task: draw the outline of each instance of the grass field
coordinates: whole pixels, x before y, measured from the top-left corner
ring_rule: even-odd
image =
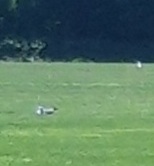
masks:
[[[99,64],[91,63],[87,64],[81,63],[54,63],[49,64],[45,63],[39,64],[5,63],[0,63],[0,102],[1,106],[0,113],[0,166],[22,166],[26,165],[31,166],[101,166],[153,166],[154,160],[154,64],[145,64],[142,69],[137,69],[134,64]],[[58,112],[52,116],[39,116],[34,113],[38,104],[42,104],[46,106],[54,106],[58,107]]]

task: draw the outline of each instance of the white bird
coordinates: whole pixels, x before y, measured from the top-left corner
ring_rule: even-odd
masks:
[[[43,106],[38,106],[37,111],[36,109],[36,114],[41,115],[47,115],[52,114],[58,109],[55,107],[46,108]]]
[[[142,68],[142,63],[139,61],[137,61],[136,65],[138,68]]]

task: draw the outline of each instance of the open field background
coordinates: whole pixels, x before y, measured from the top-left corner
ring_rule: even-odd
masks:
[[[154,160],[154,64],[145,64],[142,69],[137,69],[134,64],[99,64],[91,63],[87,64],[81,63],[55,63],[51,64],[43,63],[33,64],[11,63],[0,63],[0,102],[1,106],[0,113],[0,166],[22,166],[26,165],[33,166],[65,166],[69,165],[76,166],[153,166]],[[59,110],[54,116],[36,116],[35,111],[38,104],[42,104],[46,106],[55,105]]]

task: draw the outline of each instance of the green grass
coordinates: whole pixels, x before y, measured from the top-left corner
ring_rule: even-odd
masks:
[[[1,106],[0,113],[0,166],[22,166],[26,165],[33,166],[103,166],[153,166],[154,160],[154,68],[154,64],[145,64],[142,69],[138,69],[132,64],[122,64],[68,63],[53,63],[49,64],[45,63],[40,64],[4,63],[0,63],[0,102]],[[39,103],[47,106],[54,105],[60,110],[53,116],[37,116],[35,113],[36,108]]]

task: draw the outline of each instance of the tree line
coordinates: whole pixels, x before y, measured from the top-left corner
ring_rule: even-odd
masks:
[[[138,58],[133,55],[122,55],[118,53],[116,55],[116,51],[106,54],[102,51],[110,46],[112,42],[116,43],[125,42],[132,45],[140,43],[143,47],[147,47],[147,42],[153,42],[154,36],[154,30],[153,26],[154,22],[154,7],[153,9],[154,2],[150,0],[85,0],[9,0],[0,0],[0,59],[11,59],[31,61],[32,59],[43,60],[62,60],[64,61],[76,59],[81,60],[108,61],[128,60]],[[148,54],[148,59],[153,60],[152,54]],[[105,41],[113,41],[106,44]],[[145,59],[143,54],[141,58]]]

